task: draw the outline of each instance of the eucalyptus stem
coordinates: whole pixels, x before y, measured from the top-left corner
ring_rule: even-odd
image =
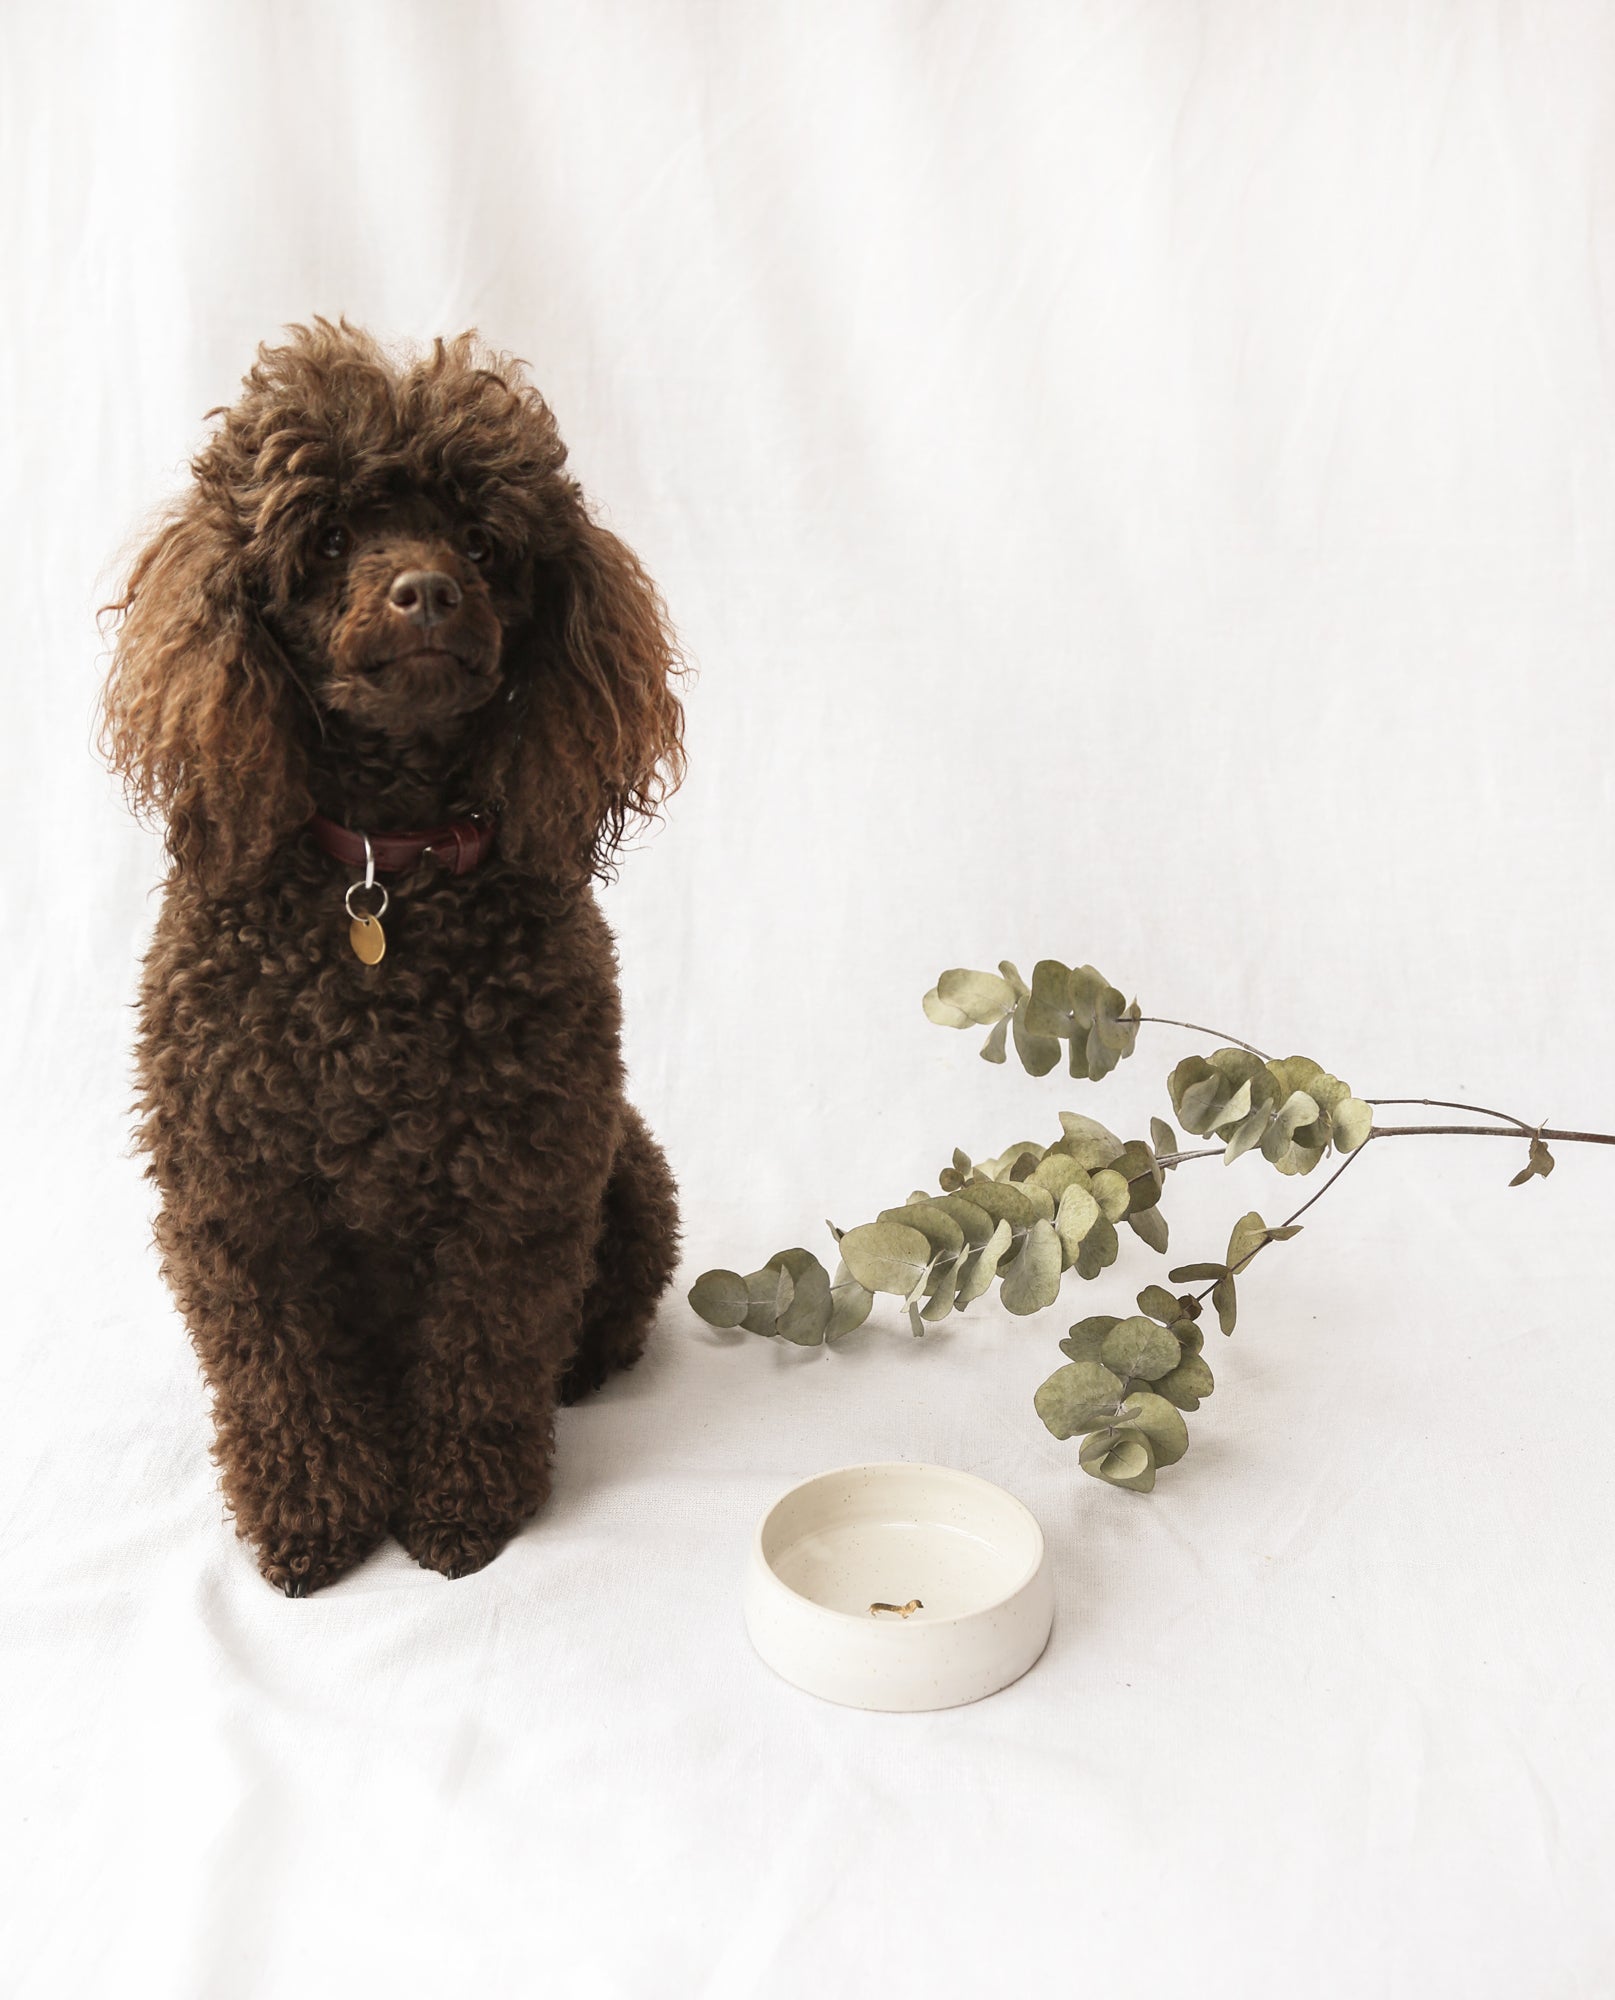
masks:
[[[1140,1024],[1171,1025],[1221,1040],[1245,1050],[1265,1062],[1272,1059],[1252,1044],[1218,1029],[1166,1017],[1140,1016],[1136,1017]]]
[[[1615,1145],[1615,1134],[1574,1131],[1549,1127],[1526,1127],[1521,1131],[1496,1127],[1456,1125],[1429,1125],[1431,1126],[1375,1127],[1368,1137],[1375,1139],[1403,1136],[1463,1135],[1476,1136],[1491,1136],[1516,1140],[1523,1136],[1560,1142]]]
[[[1362,1155],[1366,1148],[1366,1144],[1348,1156],[1323,1185],[1305,1202],[1276,1227],[1283,1229],[1290,1227],[1333,1186]],[[1234,1276],[1242,1274],[1261,1251],[1268,1247],[1272,1239],[1270,1235],[1250,1252],[1233,1271]],[[1203,1299],[1215,1288],[1215,1281],[1196,1297]]]
[[[1507,1112],[1464,1102],[1423,1098],[1381,1098],[1364,1100],[1375,1108],[1390,1106],[1418,1106],[1466,1111],[1506,1121],[1528,1135],[1534,1134],[1537,1128]]]
[[[1292,1224],[1324,1195],[1358,1158],[1360,1158],[1364,1149],[1360,1147],[1351,1154],[1320,1188],[1278,1227],[1287,1227]]]

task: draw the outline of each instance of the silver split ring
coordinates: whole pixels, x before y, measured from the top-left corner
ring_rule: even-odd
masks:
[[[389,896],[384,884],[356,882],[349,885],[345,895],[345,909],[351,920],[378,921],[386,912],[389,905]],[[352,899],[354,895],[367,887],[373,887],[379,890],[381,900],[379,906],[373,911],[366,913],[355,910]]]
[[[352,921],[377,921],[386,913],[390,900],[386,886],[376,883],[373,850],[368,835],[361,834],[365,850],[365,874],[363,880],[349,885],[345,895],[345,909]],[[381,898],[380,906],[366,916],[353,908],[352,898],[359,889],[369,890],[378,887]]]

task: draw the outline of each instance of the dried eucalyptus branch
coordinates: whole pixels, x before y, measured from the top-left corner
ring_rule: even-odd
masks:
[[[1237,1323],[1239,1278],[1266,1247],[1300,1234],[1300,1219],[1376,1139],[1440,1135],[1489,1136],[1528,1142],[1527,1161],[1510,1186],[1554,1171],[1548,1142],[1615,1144],[1615,1134],[1561,1130],[1481,1106],[1424,1098],[1361,1099],[1309,1057],[1270,1058],[1247,1042],[1186,1022],[1144,1015],[1093,968],[1043,960],[1029,982],[1006,960],[997,974],[951,969],[924,998],[924,1012],[938,1026],[986,1028],[982,1058],[1003,1064],[1011,1041],[1026,1071],[1041,1077],[1064,1059],[1070,1076],[1098,1082],[1134,1052],[1141,1025],[1168,1024],[1233,1044],[1179,1062],[1166,1081],[1182,1129],[1218,1143],[1187,1149],[1164,1119],[1151,1118],[1148,1136],[1124,1140],[1085,1115],[1061,1112],[1061,1137],[1048,1144],[1028,1139],[980,1161],[956,1149],[934,1195],[923,1189],[850,1231],[829,1224],[841,1257],[833,1277],[810,1251],[781,1250],[755,1273],[709,1270],[691,1287],[690,1303],[707,1323],[815,1346],[837,1340],[864,1324],[878,1292],[901,1297],[914,1335],[974,1302],[998,1282],[1000,1302],[1014,1315],[1033,1314],[1055,1303],[1067,1270],[1091,1280],[1116,1261],[1121,1222],[1162,1255],[1170,1234],[1159,1205],[1167,1173],[1192,1160],[1220,1156],[1228,1164],[1256,1150],[1284,1176],[1305,1176],[1333,1154],[1342,1162],[1313,1195],[1277,1226],[1252,1210],[1235,1222],[1223,1259],[1172,1268],[1173,1286],[1203,1285],[1199,1293],[1145,1286],[1131,1315],[1095,1315],[1077,1322],[1059,1346],[1068,1359],[1035,1392],[1037,1414],[1056,1438],[1079,1436],[1082,1469],[1113,1485],[1144,1492],[1188,1447],[1185,1419],[1215,1387],[1198,1321],[1208,1298],[1225,1336]],[[1491,1125],[1378,1126],[1376,1108],[1411,1105],[1463,1111],[1500,1121]]]

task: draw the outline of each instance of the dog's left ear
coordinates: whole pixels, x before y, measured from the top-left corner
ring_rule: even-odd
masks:
[[[684,671],[660,596],[632,552],[614,535],[589,519],[580,500],[559,542],[538,561],[535,616],[521,656],[510,659],[516,726],[492,751],[484,783],[489,803],[500,814],[500,851],[537,874],[609,874],[619,846],[637,823],[650,819],[684,776],[683,712],[674,687]]]

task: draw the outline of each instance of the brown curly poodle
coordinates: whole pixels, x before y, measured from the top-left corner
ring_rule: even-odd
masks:
[[[660,1149],[624,1096],[616,958],[591,883],[683,774],[679,665],[660,599],[629,549],[589,517],[550,411],[517,364],[466,335],[399,363],[359,329],[318,320],[259,357],[196,460],[189,495],[131,567],[103,702],[103,744],[135,807],[164,821],[171,867],[140,990],[139,1134],[162,1198],[156,1234],[165,1273],[210,1382],[222,1488],[267,1580],[296,1597],[338,1578],[391,1529],[419,1563],[456,1578],[483,1567],[547,1495],[554,1411],[637,1358],[676,1259],[676,1191]]]

